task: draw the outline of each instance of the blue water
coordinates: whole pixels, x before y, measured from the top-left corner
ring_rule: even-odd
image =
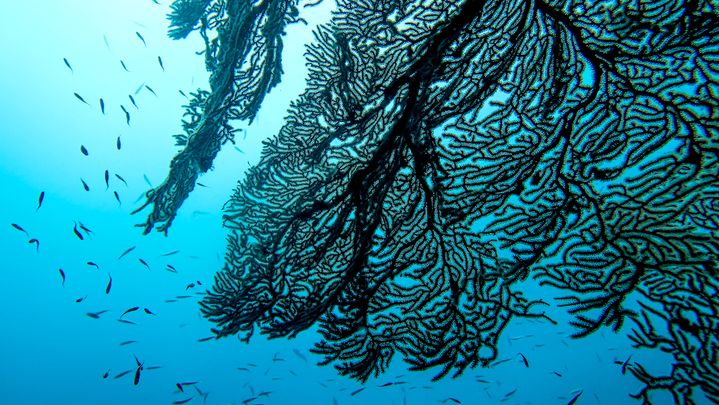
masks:
[[[510,359],[490,369],[472,369],[459,378],[431,382],[434,372],[410,373],[397,355],[386,375],[367,381],[362,392],[350,395],[363,385],[337,375],[333,367],[321,367],[309,349],[318,338],[315,330],[306,331],[294,340],[268,340],[256,335],[248,345],[234,338],[197,342],[209,335],[210,323],[200,317],[196,294],[211,284],[213,274],[221,268],[226,233],[221,224],[221,208],[245,170],[259,159],[261,141],[279,130],[288,105],[304,87],[303,45],[312,38],[311,29],[328,18],[329,2],[304,15],[310,24],[290,26],[284,50],[285,74],[281,85],[271,92],[257,118],[238,139],[237,148],[225,147],[215,162],[215,169],[199,180],[208,187],[198,187],[184,204],[167,237],[156,232],[144,237],[135,225],[144,221],[143,214],[130,216],[139,196],[149,188],[144,176],[155,186],[165,178],[170,160],[177,151],[172,135],[180,132],[185,93],[208,85],[203,57],[194,54],[204,46],[197,34],[183,41],[172,41],[166,37],[168,4],[156,5],[147,0],[45,0],[34,3],[0,1],[0,14],[6,17],[0,29],[0,87],[2,94],[0,145],[0,175],[3,197],[0,201],[0,269],[1,275],[0,404],[162,404],[194,397],[190,403],[235,404],[269,391],[250,403],[418,403],[454,403],[450,397],[465,403],[565,403],[579,390],[584,390],[579,403],[635,403],[626,394],[639,391],[640,384],[629,375],[622,375],[616,362],[629,357],[660,370],[667,370],[670,359],[657,352],[633,351],[623,333],[601,332],[580,340],[570,339],[570,328],[523,320],[512,322],[500,341],[500,358]],[[80,221],[95,234],[80,241],[73,233],[74,222]],[[135,356],[145,365],[162,368],[142,371],[139,385],[134,385]],[[38,251],[11,223],[19,224],[41,243]],[[141,309],[123,316],[135,324],[116,322],[122,312],[136,305]],[[131,113],[131,125],[127,126],[121,104]],[[195,382],[181,393],[175,383]],[[95,320],[85,313],[110,310]],[[42,207],[36,211],[38,195],[46,192]],[[137,248],[118,261],[118,256],[132,245]],[[79,93],[91,106],[79,102],[72,93]],[[104,171],[110,172],[110,184],[106,191]],[[100,112],[100,97],[106,104],[106,116]],[[113,284],[109,294],[104,293],[111,274]],[[133,107],[127,95],[133,95],[139,108]],[[84,191],[80,178],[88,183],[91,192]],[[165,270],[168,263],[177,269],[177,274]],[[81,155],[80,144],[86,147],[90,156]],[[165,301],[186,294],[194,298]],[[158,65],[157,56],[162,56],[165,72]],[[113,378],[127,369],[132,371],[122,378]],[[519,352],[528,359],[529,367],[523,365]],[[118,135],[123,145],[120,151],[115,147]],[[383,387],[379,385],[399,381],[406,383]],[[141,87],[148,84],[158,96]],[[66,274],[64,287],[58,269]],[[63,57],[72,65],[72,72],[64,64]],[[130,340],[138,342],[122,346],[118,344]],[[148,46],[135,34],[140,31]],[[112,193],[117,190],[121,206]]]

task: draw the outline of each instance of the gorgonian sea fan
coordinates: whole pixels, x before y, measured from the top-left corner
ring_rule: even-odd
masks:
[[[438,377],[479,365],[488,366],[497,355],[497,338],[514,317],[544,317],[545,302],[527,299],[518,288],[523,280],[535,279],[549,295],[560,291],[559,304],[573,314],[578,338],[608,326],[618,331],[628,320],[634,325],[630,337],[637,347],[660,347],[677,359],[668,376],[656,376],[638,363],[627,367],[646,386],[637,396],[649,401],[652,390],[668,389],[678,402],[692,400],[692,393],[719,401],[717,271],[717,199],[719,195],[719,20],[714,3],[704,1],[594,2],[531,0],[457,1],[341,0],[330,24],[319,29],[306,55],[310,71],[307,90],[294,104],[280,133],[266,142],[260,162],[250,170],[226,206],[225,224],[230,230],[225,266],[202,303],[203,313],[216,324],[218,336],[241,334],[248,339],[256,328],[272,337],[292,336],[317,324],[324,339],[314,348],[343,373],[362,380],[383,371],[397,352],[417,370],[440,366]],[[630,297],[640,304],[629,308]]]

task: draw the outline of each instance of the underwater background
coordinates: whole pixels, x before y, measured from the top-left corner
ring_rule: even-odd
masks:
[[[499,340],[500,361],[490,368],[469,369],[461,376],[432,382],[434,371],[410,372],[397,355],[386,373],[362,383],[338,375],[332,366],[317,366],[320,357],[308,351],[317,339],[316,327],[292,339],[268,339],[256,333],[248,345],[232,337],[209,341],[211,324],[200,316],[197,302],[223,264],[226,231],[222,226],[222,207],[249,166],[259,161],[262,141],[279,131],[289,106],[305,88],[304,45],[313,40],[312,29],[328,20],[333,4],[329,1],[302,13],[308,23],[288,26],[283,53],[284,77],[266,98],[255,120],[238,134],[235,145],[225,145],[214,163],[214,169],[199,178],[201,184],[183,205],[168,235],[155,232],[142,236],[143,213],[130,215],[147,189],[165,179],[169,161],[177,151],[172,135],[180,132],[185,94],[207,85],[202,39],[195,34],[180,42],[168,39],[168,1],[130,0],[44,0],[33,2],[0,1],[0,14],[6,17],[0,28],[0,85],[1,92],[0,175],[3,197],[0,201],[0,271],[2,275],[0,351],[0,404],[170,404],[190,399],[189,404],[377,403],[398,404],[450,403],[565,404],[581,391],[577,404],[637,403],[627,395],[638,391],[643,385],[621,369],[628,358],[660,371],[669,369],[672,357],[658,351],[634,350],[623,332],[602,331],[575,340],[566,321],[556,326],[540,320],[514,319]],[[138,359],[143,368],[139,381],[134,385]],[[670,402],[670,396],[657,398],[657,403]]]

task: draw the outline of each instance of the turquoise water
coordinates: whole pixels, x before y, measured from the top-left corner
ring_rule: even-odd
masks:
[[[222,227],[222,206],[249,166],[258,162],[262,140],[278,132],[290,103],[304,89],[304,44],[312,39],[312,28],[329,18],[330,3],[302,15],[309,23],[290,26],[284,51],[285,75],[281,84],[269,94],[256,120],[249,126],[242,122],[236,146],[227,145],[206,175],[179,212],[167,237],[154,232],[144,237],[135,225],[144,222],[144,213],[130,214],[140,203],[137,198],[164,179],[170,160],[178,150],[171,135],[180,133],[185,94],[208,85],[203,57],[195,54],[205,46],[196,34],[180,42],[167,38],[168,5],[142,1],[41,1],[29,5],[3,1],[0,11],[7,18],[0,30],[0,87],[3,93],[0,168],[4,197],[0,201],[0,270],[2,274],[0,354],[0,402],[10,404],[162,404],[192,398],[190,404],[267,403],[470,403],[566,403],[581,389],[580,403],[635,403],[627,394],[637,392],[642,384],[619,370],[626,358],[666,371],[672,359],[658,351],[636,351],[622,334],[603,331],[579,340],[571,339],[571,327],[518,319],[505,330],[499,343],[501,362],[490,369],[471,369],[459,378],[432,382],[433,372],[408,372],[398,355],[388,372],[363,384],[338,375],[332,367],[315,365],[321,359],[308,351],[319,337],[313,328],[292,339],[267,340],[257,334],[248,345],[234,338],[204,341],[212,325],[200,316],[197,302],[223,264],[226,231]],[[90,231],[78,238],[72,229],[81,222]],[[143,366],[138,385],[133,383],[137,358]],[[176,383],[195,382],[178,390]],[[97,319],[86,314],[104,311]],[[130,114],[130,125],[121,106]],[[11,226],[20,225],[29,235]],[[38,210],[39,194],[45,195]],[[27,242],[37,238],[39,246]]]

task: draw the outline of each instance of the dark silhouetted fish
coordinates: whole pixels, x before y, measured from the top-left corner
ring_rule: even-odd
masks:
[[[177,273],[177,271],[175,267],[169,264],[167,264],[166,267],[167,270],[174,273]]]
[[[74,301],[77,303],[79,303],[83,301],[87,298],[87,294],[86,296],[78,298]]]
[[[559,377],[562,377],[562,374],[556,371],[553,371],[552,373]]]
[[[110,171],[106,170],[104,172],[104,177],[106,185],[106,190],[110,189],[109,188],[109,172]]]
[[[130,115],[129,113],[123,105],[121,105],[121,108],[125,114],[126,118],[126,122],[129,127],[130,124]]]
[[[114,379],[118,379],[132,372],[132,370],[127,370],[117,374],[114,378]]]
[[[140,309],[139,305],[134,307],[132,307],[123,312],[121,316],[119,317],[121,318],[125,315],[129,313],[134,312]]]
[[[86,182],[82,179],[81,180],[82,184],[84,189],[86,190],[84,191],[90,191],[90,189]]]
[[[124,251],[118,258],[118,260],[122,259],[125,256],[131,252],[135,249],[136,249],[136,246],[132,246]]]
[[[164,73],[165,70],[161,56],[158,56],[158,61],[161,68]]]
[[[85,100],[82,96],[75,92],[74,94],[76,98],[85,104],[89,106],[90,104],[86,101]]]
[[[88,265],[96,267],[96,269],[99,269],[99,265],[97,263],[90,261],[88,261],[87,264]]]
[[[134,381],[134,385],[138,385],[140,380],[141,370],[142,372],[144,363],[141,363],[138,358],[134,355],[133,355],[136,361],[137,367],[135,374]]]
[[[74,233],[78,239],[83,240],[84,240],[84,238],[80,232],[78,231],[77,227],[77,223],[75,223],[73,230]]]
[[[187,399],[173,401],[172,404],[177,405],[181,405],[187,403],[193,399],[195,397],[188,397],[190,398],[185,398]]]
[[[122,61],[120,61],[123,68],[126,72],[130,72],[129,71],[126,66],[124,62],[125,61],[120,60]]]
[[[526,368],[527,366],[528,369],[529,365],[527,358],[521,353],[518,354],[520,355],[525,366]]]
[[[144,308],[144,312],[147,314],[152,315],[157,315],[149,309],[148,308]]]
[[[107,49],[110,50],[110,46],[106,35],[103,35],[103,39],[104,43],[105,44]]]
[[[78,221],[78,223],[81,229],[89,236],[93,235],[95,234],[80,221]]]
[[[627,366],[632,357],[631,354],[625,361],[621,363],[621,373],[624,375],[626,372]]]
[[[181,90],[178,90],[180,94],[186,98],[188,98],[186,94]]]
[[[121,346],[123,346],[131,344],[138,342],[134,340],[127,340],[129,341],[124,341],[119,344]]]
[[[211,336],[207,337],[201,338],[196,341],[200,342],[207,342],[207,341],[215,339],[215,337],[214,336]]]
[[[358,394],[364,390],[366,388],[364,387],[357,389],[349,394],[351,395],[349,396],[354,396]]]
[[[196,286],[195,285],[194,283],[193,283],[191,283],[186,286],[186,290],[190,289]]]
[[[44,200],[45,196],[45,192],[43,191],[40,192],[38,199],[38,204],[36,210],[36,212],[40,209]]]
[[[110,369],[109,369],[104,373],[102,378],[104,379],[108,378],[110,371]]]
[[[118,319],[118,322],[124,323],[126,324],[137,325],[136,323],[128,320],[122,319]]]
[[[127,182],[126,181],[123,177],[118,174],[115,174],[116,179],[117,178],[121,181],[127,186]]]
[[[102,114],[105,115],[105,106],[104,101],[101,97],[99,100],[99,101],[101,109]]]
[[[117,150],[121,150],[121,140],[119,136],[118,135],[116,142],[116,146]]]
[[[80,150],[83,155],[88,156],[89,154],[88,150],[83,146],[85,145],[81,145],[81,146]]]
[[[109,280],[105,290],[106,294],[109,294],[112,286],[112,278],[109,272],[108,274]]]
[[[136,103],[132,95],[128,95],[129,98],[134,107],[139,110],[139,108]]]
[[[207,187],[207,186],[201,183],[197,182],[196,184],[199,186],[203,187]]]
[[[580,391],[572,397],[568,402],[567,405],[572,405],[577,402],[577,401],[581,395],[582,395],[583,391]]]
[[[138,259],[140,262],[141,263],[149,270],[151,270],[150,267],[146,261],[141,258],[138,258]]]
[[[167,256],[171,256],[176,254],[180,252],[180,250],[176,250],[166,253],[162,254],[161,256],[165,257]]]
[[[119,206],[121,206],[121,201],[118,193],[116,192],[118,191],[113,191],[113,193],[115,197],[118,202]]]
[[[16,229],[24,233],[25,233],[25,235],[29,237],[29,233],[22,227],[19,225],[15,223],[10,224]]]
[[[198,280],[196,280],[196,284],[199,286],[203,285],[202,284],[202,282]]]
[[[146,174],[143,174],[143,177],[144,179],[148,185],[148,186],[152,187],[152,184]]]
[[[136,34],[138,37],[143,43],[146,48],[147,46],[145,40],[142,35],[138,32],[136,32]]]
[[[183,390],[182,384],[178,383],[176,383],[177,388],[181,391],[179,392],[183,392],[184,394],[184,388]]]
[[[146,370],[153,370],[162,368],[162,366],[149,366],[144,368]]]
[[[157,96],[157,95],[153,89],[147,85],[143,86],[154,95]]]
[[[107,312],[110,310],[101,310],[103,311],[94,312],[90,312],[86,313],[87,316],[94,319],[99,319],[102,314]]]
[[[60,268],[59,271],[60,276],[61,276],[62,282],[62,286],[63,288],[66,280],[66,276],[63,270],[63,269]],[[79,301],[75,300],[77,301],[75,302],[81,302]]]
[[[68,58],[63,58],[64,64],[68,67],[72,74],[73,73],[74,75],[74,70],[67,59]]]

